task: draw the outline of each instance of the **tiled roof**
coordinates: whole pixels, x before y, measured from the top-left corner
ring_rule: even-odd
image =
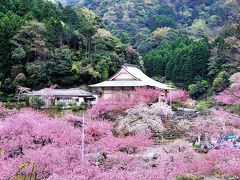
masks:
[[[89,97],[93,95],[89,92],[82,90],[78,88],[72,88],[70,89],[50,89],[52,90],[46,89],[42,89],[38,91],[33,91],[29,93],[28,94],[28,95],[33,96],[45,96],[43,95],[49,94],[53,96],[78,96]]]
[[[146,75],[140,70],[138,66],[129,64],[126,64],[122,66],[126,71],[137,79],[139,80],[114,80],[116,81],[109,79],[111,80],[101,82],[102,83],[95,84],[90,86],[93,87],[118,87],[122,86],[123,87],[130,86],[134,87],[143,86],[152,86],[157,88],[162,89],[168,90],[173,89],[165,84],[159,82],[152,79]]]

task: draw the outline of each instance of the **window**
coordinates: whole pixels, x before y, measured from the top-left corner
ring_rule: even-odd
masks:
[[[120,95],[121,94],[121,90],[117,89],[115,90],[114,91],[115,96],[116,95]]]
[[[123,94],[128,95],[130,94],[130,91],[128,90],[123,90]]]

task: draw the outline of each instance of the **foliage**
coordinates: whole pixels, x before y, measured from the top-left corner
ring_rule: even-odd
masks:
[[[137,48],[142,54],[156,47],[156,42],[152,35],[155,30],[159,28],[173,28],[177,31],[187,35],[195,39],[200,39],[206,37],[215,38],[221,31],[224,27],[223,25],[229,22],[232,24],[238,23],[239,13],[237,1],[215,0],[217,1],[203,1],[179,0],[170,1],[166,0],[143,0],[145,1],[133,0],[130,2],[126,0],[122,0],[120,6],[118,0],[101,0],[103,1],[94,0],[90,1],[86,0],[79,1],[71,0],[58,0],[61,2],[72,5],[76,7],[87,7],[95,12],[103,19],[104,23],[110,31],[124,42],[129,43]],[[166,38],[172,38],[172,35],[168,35]]]
[[[83,102],[79,105],[81,106],[77,106],[77,104],[75,103],[70,105],[73,112],[74,111],[76,112],[82,110],[87,110],[88,106],[89,105],[85,102]]]
[[[65,103],[59,103],[55,105],[54,105],[51,107],[53,110],[60,111],[64,109]]]
[[[210,106],[208,102],[206,101],[199,101],[195,107],[195,108],[203,114],[207,113]]]
[[[203,78],[207,78],[207,71],[209,54],[209,50],[208,43],[204,40],[194,41],[186,36],[179,36],[178,38],[171,40],[166,40],[162,43],[155,49],[146,53],[143,58],[144,62],[144,65],[146,69],[146,73],[150,76],[165,76],[167,80],[170,80],[181,85],[186,86],[194,82],[194,80],[197,76],[201,76]]]
[[[43,100],[41,98],[37,97],[34,96],[34,98],[33,96],[31,101],[32,101],[31,107],[32,105],[32,108],[37,109],[41,109],[45,104]]]
[[[227,71],[225,72],[229,75],[235,74],[233,73],[239,72],[239,68],[240,64],[239,59],[239,50],[240,44],[239,29],[239,25],[237,24],[229,24],[231,25],[226,25],[225,28],[218,38],[215,39],[214,46],[212,50],[209,66],[209,76],[211,77],[215,77],[222,71]]]
[[[220,92],[227,88],[229,84],[229,79],[228,81],[229,77],[227,73],[226,72],[226,71],[221,71],[221,73],[220,71],[215,79],[214,78],[213,84],[213,88],[215,92]]]
[[[239,123],[240,117],[236,115],[222,109],[212,109],[208,114],[207,116],[198,117],[194,122],[191,127],[191,128],[190,136],[197,137],[199,136],[203,136],[203,140],[206,142],[211,140],[211,138],[217,138],[218,140],[218,144],[214,144],[220,148],[225,146],[224,145],[221,138],[222,138],[226,135],[238,135],[239,133]]]
[[[188,87],[189,92],[192,98],[193,97],[195,99],[197,99],[205,93],[207,92],[207,88],[205,87],[208,87],[208,84],[205,83],[208,81],[197,81],[196,84],[190,84]]]
[[[3,1],[0,5],[0,49],[1,53],[0,57],[1,61],[0,66],[1,73],[0,82],[2,82],[1,91],[7,94],[13,93],[17,86],[24,86],[33,89],[38,89],[46,87],[56,83],[60,87],[68,87],[76,85],[94,83],[101,80],[105,80],[109,75],[113,75],[122,63],[130,63],[139,64],[139,55],[135,50],[121,43],[120,40],[110,34],[104,27],[100,19],[91,11],[84,9],[75,9],[68,6],[63,6],[60,4],[55,4],[49,1],[39,0],[30,1],[26,0],[20,0],[18,1]]]
[[[166,0],[134,0],[130,1],[102,0],[83,1],[65,0],[71,5],[88,7],[96,11],[113,34],[132,46],[125,45],[104,28],[103,22],[91,10],[74,8],[41,0],[5,0],[0,2],[0,91],[8,94],[7,101],[15,100],[14,92],[17,86],[25,86],[38,89],[54,84],[63,87],[92,83],[106,79],[116,71],[122,63],[138,64],[140,59],[135,47],[142,53],[146,72],[150,76],[163,76],[182,87],[189,87],[190,95],[196,99],[204,95],[213,81],[213,88],[215,92],[222,92],[214,98],[219,102],[232,105],[239,105],[239,66],[239,10],[238,1],[212,0],[203,1],[181,0],[170,1]],[[69,114],[62,119],[53,119],[40,112],[29,109],[24,109],[19,111],[0,108],[0,178],[8,179],[16,174],[20,176],[26,176],[30,174],[33,166],[38,179],[162,179],[171,180],[183,175],[204,176],[211,176],[215,173],[239,179],[240,165],[239,148],[233,148],[233,143],[220,141],[226,136],[234,136],[239,135],[240,117],[222,109],[214,109],[209,112],[207,102],[201,101],[197,104],[197,108],[205,113],[204,116],[199,117],[190,122],[190,127],[184,128],[189,132],[187,138],[196,139],[199,135],[203,141],[210,144],[211,148],[208,153],[203,155],[198,153],[193,149],[191,144],[185,141],[176,141],[163,147],[151,158],[145,158],[143,150],[153,144],[147,131],[163,131],[163,121],[168,120],[168,115],[172,113],[170,107],[163,103],[151,104],[159,98],[159,91],[145,88],[136,90],[131,96],[118,96],[108,100],[101,100],[82,117]],[[109,117],[111,113],[119,115],[120,129],[128,129],[122,137],[114,135],[116,128],[112,123],[100,117]],[[176,101],[186,101],[187,94],[182,91],[174,96]],[[39,98],[33,101],[33,107],[40,108],[44,104]],[[85,132],[85,149],[82,149],[82,136]],[[226,89],[228,76],[233,74],[230,79],[231,85]],[[211,144],[212,137],[218,139],[217,144]],[[187,127],[183,121],[178,127]],[[52,92],[46,91],[47,100]],[[81,149],[85,155],[83,160],[81,156]]]
[[[16,101],[18,102],[21,100],[19,99],[24,99],[26,101],[30,100],[25,98],[27,97],[23,97],[27,95],[25,94],[30,92],[30,89],[25,87],[18,86],[16,90],[16,95],[18,100]]]
[[[164,146],[151,158],[141,157],[144,149],[152,145],[149,134],[137,133],[122,137],[117,137],[113,135],[113,124],[108,121],[100,119],[93,120],[87,116],[81,117],[71,114],[67,114],[62,120],[58,119],[53,119],[40,112],[29,109],[25,109],[10,115],[6,114],[6,109],[1,108],[0,113],[5,114],[1,123],[0,140],[1,151],[0,162],[1,169],[0,174],[2,178],[6,179],[16,174],[26,176],[31,174],[33,163],[35,167],[33,171],[39,179],[76,179],[107,179],[110,177],[117,179],[157,179],[160,177],[164,179],[175,179],[181,175],[208,176],[217,173],[227,176],[239,178],[239,148],[233,148],[225,143],[221,144],[218,149],[210,149],[208,153],[203,155],[195,151],[190,143],[180,140]],[[213,110],[210,117],[202,117],[193,121],[190,130],[190,136],[194,137],[208,133],[207,138],[226,135],[234,135],[239,133],[239,117],[223,110]],[[149,107],[145,105],[138,105],[138,106],[128,110],[129,112],[134,109],[139,113],[141,109],[136,107],[144,106],[152,118],[157,114],[165,118],[171,110],[166,104],[158,103]],[[83,160],[81,156],[83,123],[84,119],[85,145],[85,159]]]
[[[11,116],[15,114],[17,112],[15,110],[11,110],[4,107],[0,107],[0,120],[3,121],[7,116]]]

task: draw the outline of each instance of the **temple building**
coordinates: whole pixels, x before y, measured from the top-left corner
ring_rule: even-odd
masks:
[[[132,94],[130,93],[136,89],[134,88],[141,87],[149,87],[153,88],[158,89],[161,91],[161,97],[159,98],[165,98],[168,92],[173,89],[165,84],[156,81],[152,79],[143,73],[138,66],[129,64],[124,64],[120,70],[108,80],[97,84],[91,85],[89,86],[92,87],[101,88],[102,92],[101,97],[105,99],[111,98],[115,95],[120,94]]]

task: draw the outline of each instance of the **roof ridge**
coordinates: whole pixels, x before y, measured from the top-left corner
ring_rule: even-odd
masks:
[[[136,68],[140,69],[138,65],[125,63],[126,64],[121,65],[124,67],[129,67],[127,66],[134,67],[138,67]]]

